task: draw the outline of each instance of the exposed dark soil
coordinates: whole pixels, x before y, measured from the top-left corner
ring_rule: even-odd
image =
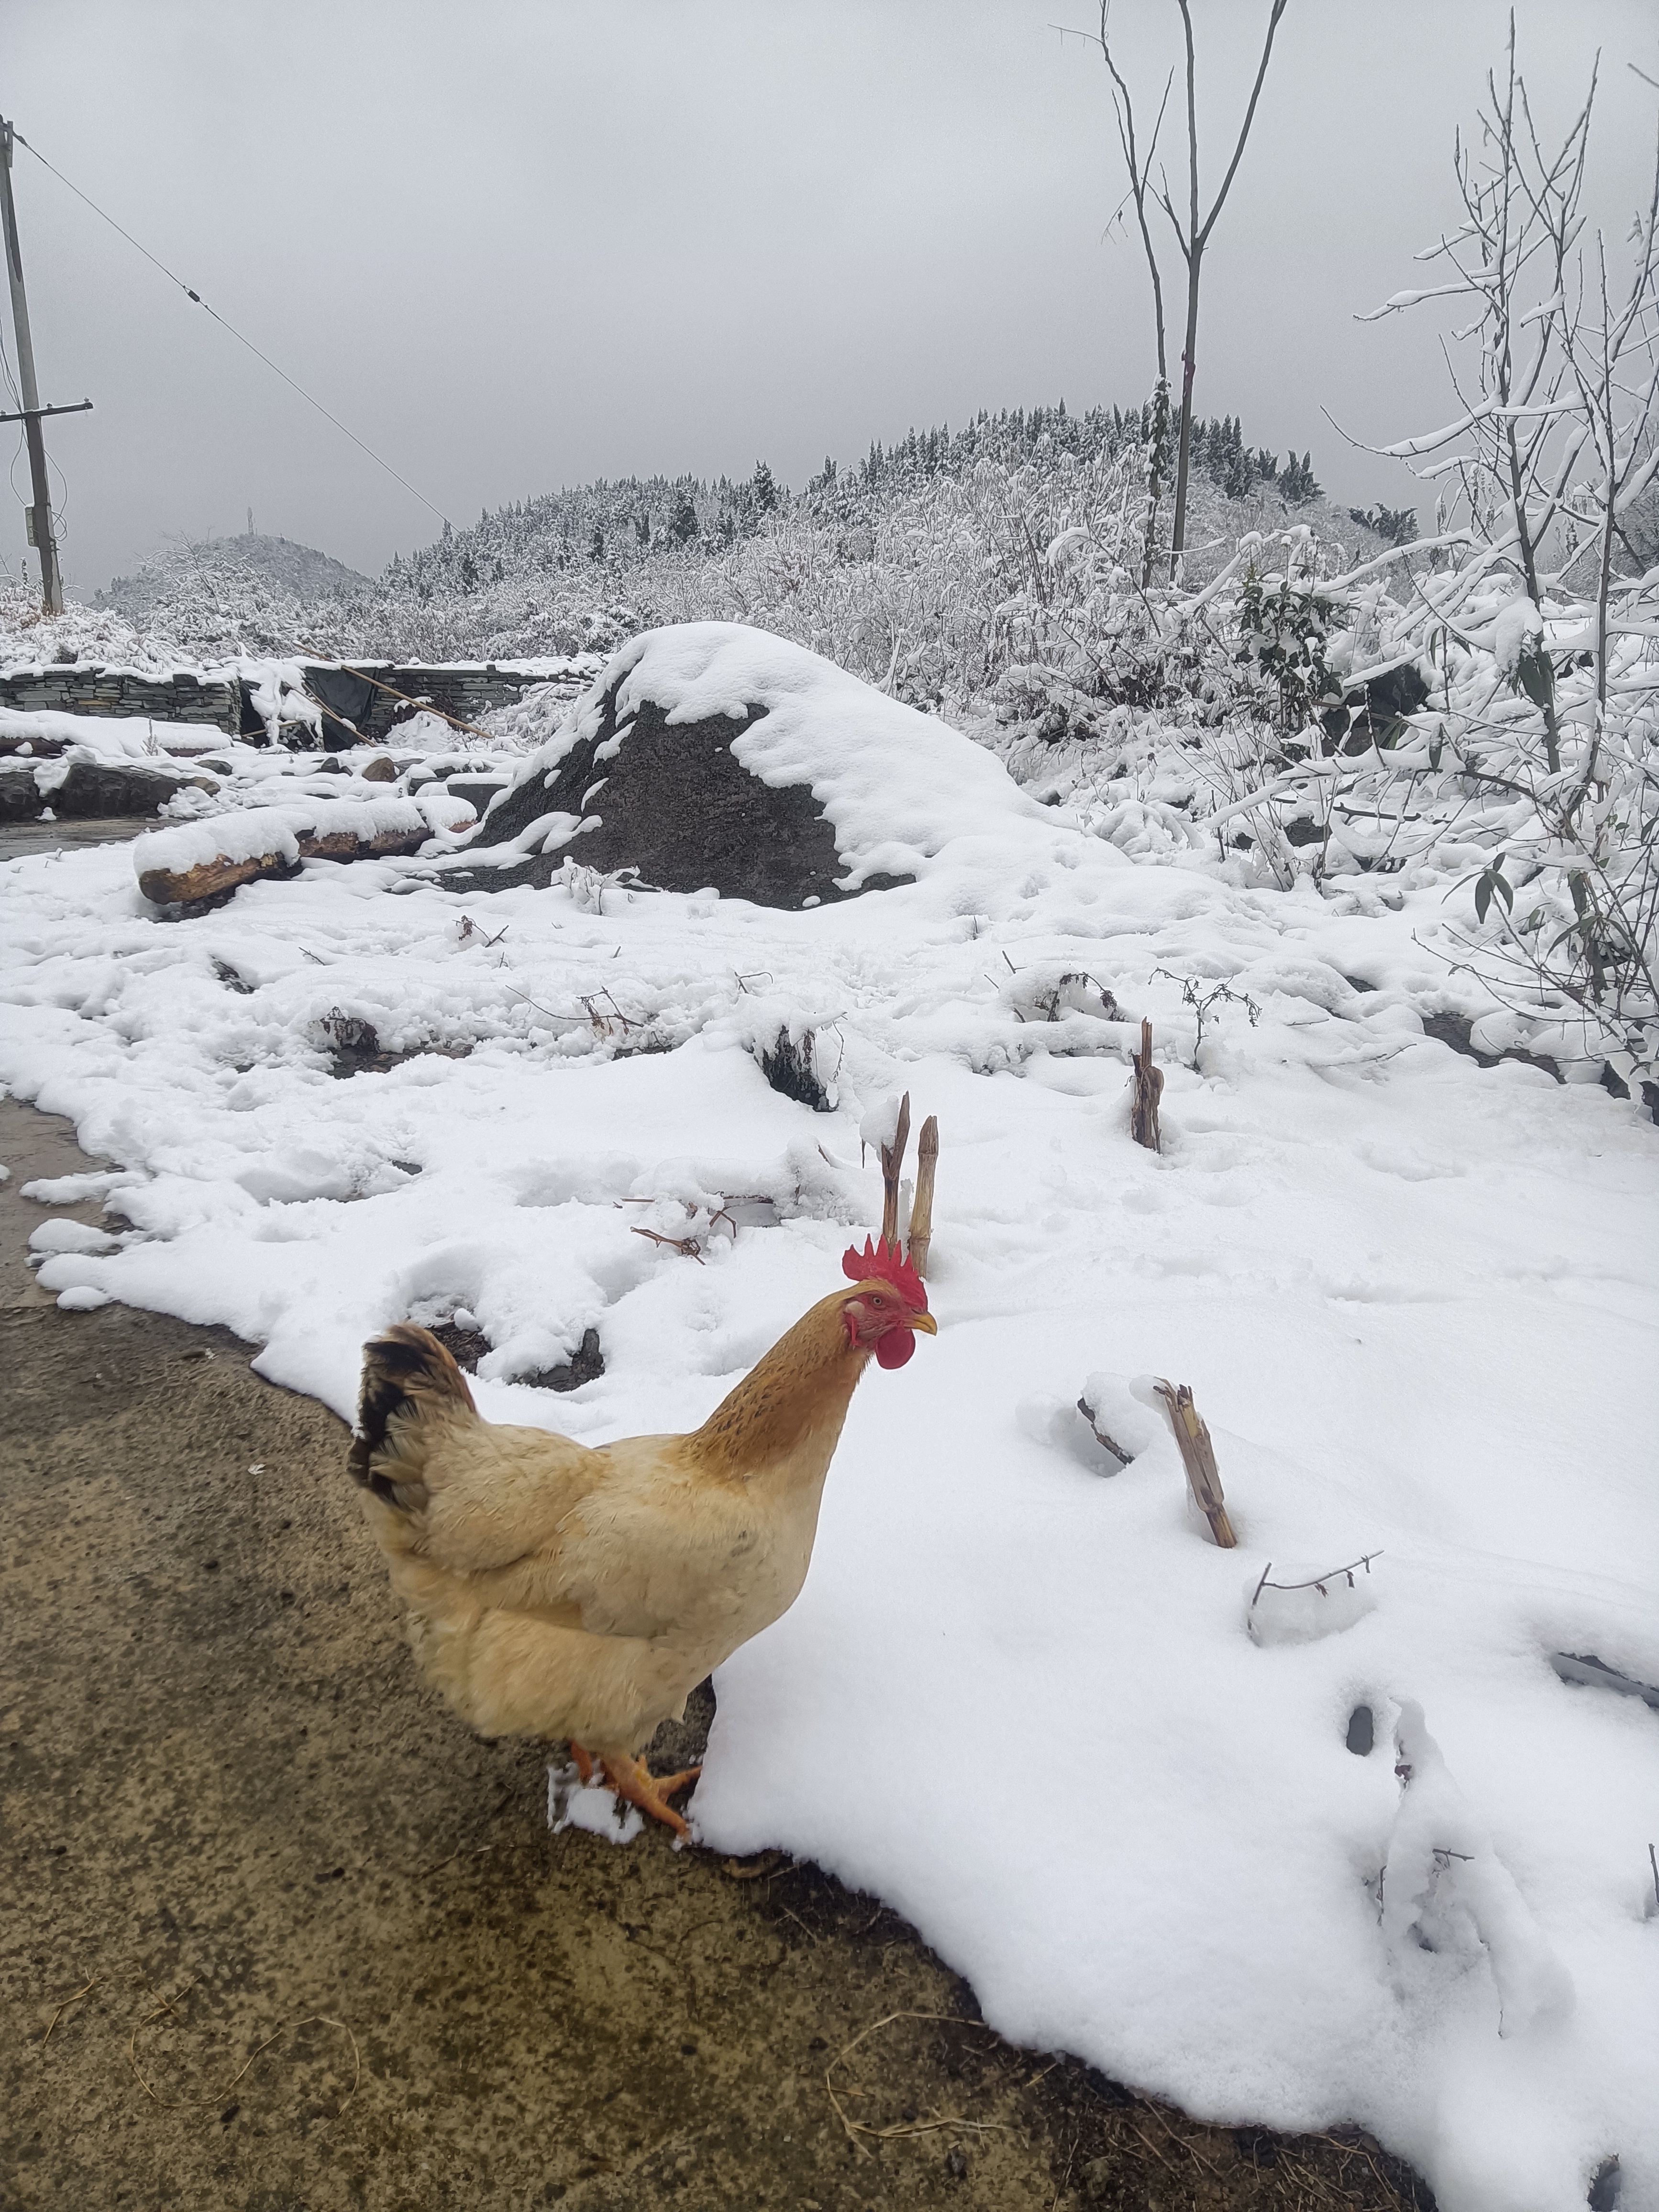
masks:
[[[559,2203],[586,2212],[765,2206],[832,2212],[891,2203],[985,2212],[1427,2204],[1373,2146],[1199,2126],[1066,2058],[1012,2048],[978,2024],[973,1996],[890,1911],[771,1853],[740,1867],[653,1831],[628,1849],[545,1826],[544,1753],[475,1738],[416,1680],[343,1468],[346,1431],[323,1407],[259,1382],[234,1335],[119,1307],[64,1315],[23,1267],[26,1231],[46,1217],[17,1185],[85,1165],[59,1123],[0,1101],[0,1355],[9,1385],[0,1446],[0,1766],[5,1866],[0,1926],[0,2203],[8,2211],[515,2212]],[[684,1736],[654,1747],[659,1765],[686,1754]]]
[[[532,1387],[567,1393],[601,1376],[606,1369],[597,1328],[587,1328],[571,1359],[551,1368],[530,1371],[510,1378]],[[465,1372],[475,1373],[480,1360],[491,1348],[489,1337],[479,1329],[465,1329],[453,1321],[432,1327],[430,1333],[438,1338]]]
[[[1424,1035],[1444,1043],[1458,1053],[1474,1060],[1481,1068],[1492,1068],[1507,1060],[1539,1068],[1559,1084],[1565,1080],[1555,1060],[1547,1055],[1535,1055],[1518,1047],[1510,1047],[1497,1054],[1484,1051],[1472,1042],[1472,1018],[1453,1012],[1444,1012],[1424,1017]]]

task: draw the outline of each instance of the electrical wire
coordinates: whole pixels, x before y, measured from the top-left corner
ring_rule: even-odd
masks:
[[[17,443],[11,459],[8,474],[9,488],[20,505],[26,507],[29,503],[18,488],[16,478],[17,467],[24,454],[26,437],[25,426],[20,422],[18,425]],[[0,330],[0,373],[16,408],[21,410],[22,400],[11,365],[3,331]]]
[[[69,508],[69,483],[65,473],[50,452],[46,457],[48,468],[57,477],[60,493],[53,511],[53,542],[60,548],[68,543],[70,533],[66,523]],[[26,498],[16,483],[17,465],[25,458],[27,438],[26,428],[20,422],[17,444],[8,471],[8,485],[19,504],[27,509],[33,497]],[[0,331],[0,373],[17,409],[22,410],[22,399],[11,364],[3,334]]]
[[[440,520],[453,527],[444,512],[421,492],[302,386],[203,299],[201,295],[158,258],[36,149],[14,125],[12,135],[37,161],[113,229],[233,337]]]
[[[3,330],[0,330],[0,374],[3,374],[5,384],[17,408],[21,410],[22,401],[16,380],[13,372],[4,336]]]
[[[69,481],[63,469],[49,451],[46,454],[47,468],[57,479],[58,489],[58,497],[52,507],[53,541],[60,549],[68,543],[71,534],[68,524],[70,507]]]

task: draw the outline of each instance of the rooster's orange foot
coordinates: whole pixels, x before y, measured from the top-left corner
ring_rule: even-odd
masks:
[[[607,1783],[617,1796],[685,1838],[691,1833],[686,1821],[667,1800],[696,1780],[702,1771],[700,1765],[668,1777],[653,1777],[641,1759],[603,1757],[599,1762]]]
[[[597,1766],[616,1795],[672,1829],[678,1836],[690,1838],[690,1826],[667,1801],[698,1778],[702,1769],[700,1765],[669,1777],[653,1777],[642,1759],[601,1757],[597,1761],[581,1743],[571,1739],[568,1746],[582,1785],[592,1783]]]

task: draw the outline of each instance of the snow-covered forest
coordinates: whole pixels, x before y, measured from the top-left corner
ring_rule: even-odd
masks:
[[[1134,501],[1144,475],[1150,409],[1067,410],[1064,404],[982,416],[965,428],[916,431],[848,466],[830,459],[805,486],[791,491],[763,460],[744,480],[647,477],[590,483],[508,505],[392,563],[372,586],[331,563],[272,558],[273,541],[230,538],[169,546],[132,577],[118,579],[96,604],[173,652],[200,660],[228,653],[305,651],[414,661],[520,657],[608,647],[645,627],[684,617],[750,620],[825,653],[914,702],[969,710],[1006,666],[1012,633],[998,624],[998,611],[1030,586],[1030,556],[1051,542],[1054,518],[1076,513],[1104,523],[1107,502]],[[1246,446],[1235,416],[1200,423],[1194,442],[1200,491],[1185,573],[1201,580],[1245,530],[1303,520],[1344,558],[1415,530],[1414,514],[1349,512],[1324,499],[1306,455],[1279,457]]]

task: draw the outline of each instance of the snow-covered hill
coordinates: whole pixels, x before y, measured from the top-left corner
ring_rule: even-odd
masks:
[[[172,607],[192,589],[234,586],[244,579],[258,578],[301,604],[347,598],[373,590],[372,580],[316,549],[278,536],[252,532],[234,537],[179,542],[143,565],[134,574],[114,579],[106,591],[95,594],[94,605],[111,608],[139,626],[159,608]]]

